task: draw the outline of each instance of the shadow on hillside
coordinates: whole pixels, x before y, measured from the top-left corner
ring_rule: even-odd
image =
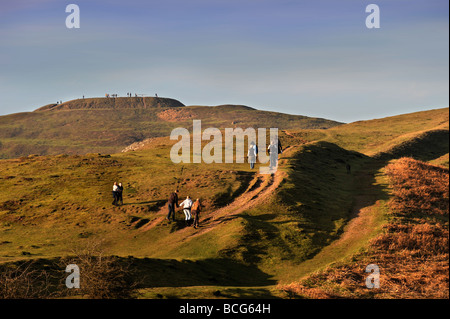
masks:
[[[153,258],[139,258],[131,256],[125,257],[111,256],[110,261],[104,261],[106,269],[99,271],[98,277],[102,279],[109,278],[117,278],[109,273],[113,268],[120,272],[125,271],[125,277],[116,277],[125,282],[116,282],[119,286],[127,282],[134,285],[134,289],[156,288],[163,287],[174,287],[181,290],[183,287],[206,286],[217,288],[223,287],[223,291],[217,292],[224,298],[277,298],[266,287],[277,283],[271,276],[263,272],[255,266],[247,265],[225,258],[194,260],[157,259]],[[68,275],[65,271],[65,264],[70,261],[57,257],[55,258],[40,258],[32,260],[19,261],[0,264],[0,274],[5,269],[17,269],[17,276],[26,275],[29,280],[28,284],[44,286],[52,296],[64,296],[67,290],[64,284]],[[86,270],[80,265],[80,279],[83,283],[83,274]],[[42,296],[37,294],[36,298],[48,298],[49,295],[42,292]],[[91,278],[96,273],[90,273]],[[172,298],[179,298],[175,294]],[[104,254],[101,258],[107,258]]]
[[[275,226],[275,222],[272,220],[278,215],[270,213],[266,214],[248,215],[244,213],[243,214],[236,215],[245,220],[245,231],[242,235],[239,244],[230,248],[221,250],[220,254],[228,258],[242,260],[246,263],[253,264],[255,265],[262,261],[268,254],[269,244],[272,244],[276,242],[277,247],[285,252],[290,249],[282,242],[278,240],[282,235],[279,229]]]
[[[390,160],[405,157],[409,157],[423,161],[429,161],[440,157],[449,153],[449,130],[431,130],[433,131],[428,131],[414,138],[397,145],[385,152],[375,155],[374,158],[387,162]]]
[[[388,194],[384,185],[378,185],[374,174],[385,165],[384,161],[376,160],[360,153],[346,150],[334,144],[326,142],[320,142],[312,144],[306,145],[297,153],[292,153],[288,160],[289,177],[281,184],[276,196],[275,205],[262,206],[252,213],[239,215],[245,222],[246,228],[239,245],[222,252],[226,256],[230,258],[242,258],[245,262],[256,264],[264,260],[269,255],[269,251],[277,251],[278,256],[269,257],[300,262],[313,257],[333,241],[339,238],[348,222],[358,216],[359,209],[354,209],[373,205],[379,200],[388,200]],[[347,173],[346,163],[351,164],[351,172]],[[364,200],[355,201],[357,196],[362,196]]]
[[[375,185],[374,173],[381,167],[378,162],[363,154],[354,151],[350,151],[328,142],[319,142],[307,146],[300,152],[294,155],[289,162],[293,171],[290,180],[294,187],[281,190],[280,195],[281,202],[290,204],[290,212],[300,220],[300,227],[307,233],[312,233],[313,247],[320,248],[311,254],[317,253],[321,247],[329,244],[331,240],[335,239],[343,232],[343,227],[338,227],[336,222],[343,219],[347,222],[354,217],[352,213],[355,195],[361,191],[359,183],[356,177],[363,173],[365,183],[372,186],[371,192],[377,193],[372,202],[367,202],[367,206],[374,204],[376,200],[388,198],[382,188]],[[347,174],[346,163],[350,164],[350,172]]]
[[[336,170],[342,172],[344,163],[349,162],[352,166],[352,172],[346,176],[352,176],[352,186],[347,189],[353,199],[352,204],[346,219],[346,224],[358,216],[361,209],[375,204],[380,200],[386,200],[390,199],[388,186],[380,183],[375,175],[392,160],[404,157],[409,157],[423,161],[430,161],[449,153],[449,130],[436,130],[426,132],[415,138],[404,142],[384,152],[371,157],[355,152],[350,152],[331,143],[325,142],[320,142],[308,148],[306,153],[299,154],[291,160],[291,167],[298,172],[293,181],[303,205],[293,211],[299,213],[307,219],[307,223],[300,223],[305,230],[313,232],[312,240],[313,244],[311,251],[306,258],[311,259],[324,247],[334,240],[339,238],[345,228],[341,227],[337,232],[333,233],[334,221],[339,215],[332,217],[333,213],[328,201],[337,202],[340,208],[342,218],[346,204],[345,198],[349,195],[341,191],[346,188],[345,183],[337,184],[336,182],[347,177],[341,173],[336,174]],[[285,200],[295,203],[295,196],[288,197],[292,194],[283,194]],[[334,189],[329,194],[325,193],[323,184],[327,184]],[[307,179],[308,175],[313,175],[316,177]],[[330,160],[334,158],[335,164]],[[308,185],[302,188],[302,184]]]
[[[275,280],[270,279],[270,275],[263,272],[255,266],[247,265],[235,261],[230,259],[221,258],[217,259],[185,260],[142,258],[128,257],[120,260],[129,265],[129,269],[135,273],[135,276],[139,283],[140,288],[163,287],[209,286],[233,286],[237,287],[254,286],[264,286],[277,284]]]
[[[241,185],[234,191],[232,190],[231,186],[224,191],[219,193],[212,198],[212,202],[215,207],[218,208],[228,205],[231,202],[236,198],[245,192],[249,186],[251,181],[254,177],[255,173],[253,172],[239,171],[237,178]]]
[[[131,256],[125,257],[113,256],[116,264],[122,266],[137,284],[139,288],[170,287],[207,286],[255,287],[260,287],[277,284],[275,280],[255,266],[245,264],[226,258],[191,260],[185,259],[181,260],[171,259],[139,258]],[[44,271],[50,275],[54,283],[58,283],[68,276],[64,271],[64,266],[60,258],[44,259],[46,258],[40,258],[33,261],[18,262],[14,262],[1,265],[0,267],[9,265],[18,268],[21,264],[30,266],[26,267],[33,271]],[[80,265],[80,274],[83,275],[83,270]]]
[[[145,205],[149,213],[150,212],[158,212],[166,203],[167,205],[167,200],[150,200],[152,201],[133,202],[126,202],[122,205],[124,206],[143,205],[141,206]]]

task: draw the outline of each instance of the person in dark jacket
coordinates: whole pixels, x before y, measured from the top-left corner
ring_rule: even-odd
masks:
[[[118,205],[120,201],[120,205],[123,205],[123,191],[124,187],[123,187],[122,183],[120,183],[118,184],[117,199],[117,203]]]
[[[178,190],[176,190],[169,196],[168,205],[168,214],[166,218],[168,220],[170,220],[172,215],[172,221],[175,221],[175,207],[179,206],[178,205]]]
[[[284,153],[283,152],[280,140],[278,138],[277,140],[278,150],[278,154]]]

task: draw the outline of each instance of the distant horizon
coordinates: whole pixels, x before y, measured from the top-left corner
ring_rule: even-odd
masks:
[[[366,25],[366,7],[370,2],[362,3],[351,0],[282,1],[278,0],[215,0],[117,1],[95,0],[74,0],[80,11],[80,28],[67,28],[66,2],[55,0],[16,0],[0,4],[0,115],[32,111],[45,104],[108,93],[127,94],[125,92],[172,97],[187,105],[208,105],[241,104],[268,111],[330,119],[344,123],[449,107],[449,2],[445,0],[378,0],[373,2],[380,7],[380,28],[370,30]]]

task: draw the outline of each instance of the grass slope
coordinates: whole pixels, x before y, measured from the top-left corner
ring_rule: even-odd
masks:
[[[95,154],[79,155],[33,156],[1,161],[0,177],[7,192],[0,193],[0,262],[16,262],[22,260],[49,260],[71,254],[73,248],[94,241],[102,240],[105,253],[125,259],[129,256],[137,269],[143,271],[150,269],[157,275],[151,276],[139,287],[146,297],[186,297],[287,297],[274,286],[280,281],[292,280],[363,248],[367,241],[379,231],[370,229],[344,249],[334,248],[324,255],[324,251],[351,228],[350,223],[355,219],[355,207],[364,206],[358,200],[364,197],[368,206],[373,208],[366,214],[373,215],[374,227],[379,228],[383,221],[379,217],[386,212],[376,200],[387,200],[384,185],[374,176],[390,158],[371,158],[351,148],[366,149],[361,140],[374,139],[371,132],[381,126],[392,130],[376,140],[377,150],[391,150],[390,137],[408,134],[415,137],[425,133],[426,138],[415,139],[414,149],[430,158],[434,155],[448,154],[448,145],[444,147],[445,134],[429,135],[427,131],[445,128],[440,119],[423,121],[423,116],[405,115],[402,121],[390,118],[377,124],[367,121],[367,128],[348,124],[332,130],[300,131],[285,129],[280,138],[285,150],[280,159],[280,173],[284,176],[278,188],[265,200],[215,224],[211,231],[196,234],[195,229],[184,229],[182,223],[159,222],[168,194],[175,188],[180,188],[181,198],[187,194],[205,199],[205,216],[213,215],[216,209],[239,198],[255,179],[255,171],[250,171],[247,164],[190,164],[174,165],[168,155],[174,141],[160,137],[139,151],[108,155]],[[125,185],[125,206],[112,208],[110,193],[113,181],[122,181]],[[167,123],[180,124],[184,119],[185,113],[176,114],[172,110],[163,116]],[[33,113],[62,114],[76,112],[91,112],[91,110],[71,110],[67,111],[45,111]],[[215,112],[216,107],[192,107],[192,112]],[[236,111],[236,106],[221,106],[223,113],[231,115]],[[345,143],[350,150],[325,140],[339,136],[338,144]],[[237,118],[242,119],[246,113],[256,111],[243,107],[237,107],[243,113]],[[180,269],[186,269],[190,276],[179,276]],[[402,150],[411,150],[409,146],[391,154],[399,157]],[[351,164],[352,173],[347,175],[345,163]],[[439,110],[432,113],[439,117],[444,113]],[[145,111],[136,108],[128,113]],[[415,127],[410,122],[412,118],[417,120]],[[184,287],[183,293],[173,287]],[[224,123],[231,118],[223,118]]]
[[[420,140],[427,137],[432,131],[436,131],[441,145],[445,145],[445,131],[448,137],[449,124],[449,108],[443,108],[427,111],[417,112],[379,119],[364,121],[358,121],[353,123],[341,125],[327,130],[310,130],[288,131],[292,139],[310,141],[324,140],[337,145],[345,149],[359,152],[369,156],[390,152],[400,145],[407,143],[416,139]],[[423,143],[419,141],[422,147],[426,147],[427,140]],[[445,153],[435,157],[436,158],[445,154]],[[433,136],[431,140],[435,140]]]

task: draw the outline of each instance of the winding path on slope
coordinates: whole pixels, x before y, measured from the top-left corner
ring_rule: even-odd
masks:
[[[278,170],[273,174],[256,174],[246,190],[241,195],[236,198],[228,205],[212,211],[202,213],[201,218],[201,224],[198,229],[194,229],[191,227],[185,227],[177,231],[179,232],[188,231],[192,232],[185,239],[191,238],[207,232],[211,230],[219,224],[233,219],[242,212],[258,205],[269,199],[269,198],[275,191],[282,180],[285,173]],[[150,221],[139,229],[139,232],[144,232],[149,230],[164,221],[167,214],[167,207],[165,204],[157,214],[157,217]]]
[[[226,206],[217,209],[209,212],[202,212],[200,222],[200,227],[197,229],[190,227],[181,228],[178,232],[195,230],[195,232],[187,235],[187,236],[184,240],[203,234],[211,230],[220,223],[236,218],[236,216],[246,210],[263,203],[270,198],[270,197],[276,190],[287,173],[277,170],[274,173],[262,174],[256,173],[255,176],[245,191]],[[164,205],[158,212],[155,218],[139,228],[139,232],[144,232],[149,230],[161,223],[164,222],[167,215],[167,205]],[[283,153],[292,147],[291,146],[284,148]],[[264,167],[262,169],[268,171],[268,168]],[[282,163],[281,158],[278,164]]]
[[[284,172],[278,171],[273,174],[257,174],[245,192],[228,205],[218,209],[204,216],[201,222],[201,227],[195,232],[184,238],[184,241],[208,232],[214,229],[214,227],[221,223],[231,220],[237,217],[237,215],[248,209],[258,206],[268,200],[278,187],[283,178]]]

